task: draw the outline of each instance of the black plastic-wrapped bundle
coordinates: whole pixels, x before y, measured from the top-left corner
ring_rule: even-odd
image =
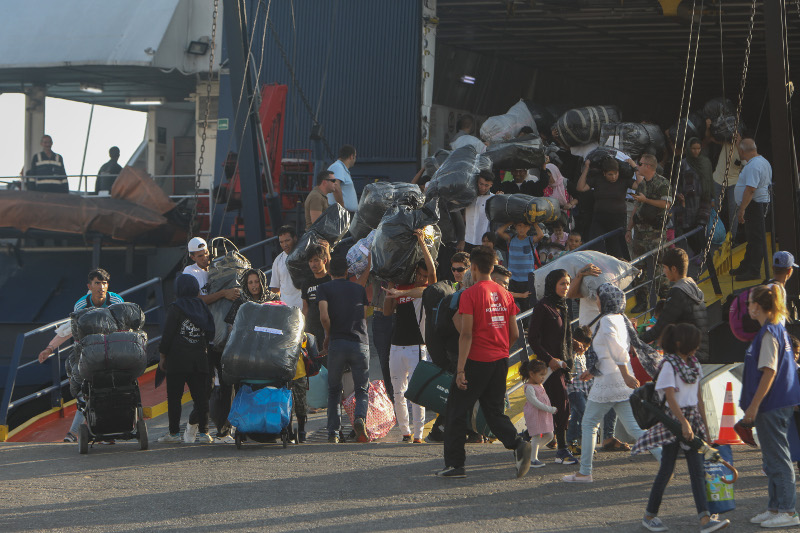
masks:
[[[615,106],[592,106],[580,108],[571,109],[559,117],[555,124],[554,128],[561,140],[568,146],[579,146],[599,141],[601,130],[603,124],[621,122],[621,114]]]
[[[605,146],[601,146],[591,152],[587,155],[586,159],[590,161],[590,171],[593,170],[602,172],[602,161],[607,158],[617,159],[619,166],[619,178],[627,180],[633,178],[634,170],[627,161],[622,161],[617,155],[622,152],[612,147]]]
[[[223,253],[213,259],[209,265],[208,276],[208,293],[212,294],[221,290],[238,287],[240,277],[247,270],[251,268],[249,260],[240,253],[235,245],[229,240],[223,237],[215,237],[211,242],[209,249],[217,253],[220,247],[223,249]]]
[[[535,134],[530,134],[512,140],[507,142],[490,145],[483,155],[489,158],[492,162],[492,168],[495,170],[507,170],[537,168],[541,168],[545,162],[545,154],[541,140],[539,136]]]
[[[549,132],[556,118],[547,107],[535,103],[530,101],[525,101],[527,107],[536,125],[537,132]]]
[[[370,249],[372,262],[372,272],[381,279],[400,284],[410,283],[415,272],[417,262],[424,257],[414,230],[423,229],[426,233],[425,241],[433,259],[436,260],[441,239],[441,232],[436,225],[439,220],[439,213],[436,199],[432,199],[420,209],[414,210],[407,206],[394,206],[387,212],[377,229]]]
[[[387,182],[383,181],[371,183],[365,186],[360,199],[357,211],[350,224],[349,231],[356,241],[366,237],[372,230],[376,229],[387,209],[395,204],[408,205],[414,208],[420,208],[424,203],[424,196],[418,185],[404,182]]]
[[[284,305],[266,304],[262,305],[246,301],[238,310],[230,336],[221,358],[223,380],[227,383],[255,380],[270,380],[291,381],[295,374],[303,336],[304,320],[302,313],[298,308]]]
[[[425,182],[429,181],[451,153],[449,150],[440,149],[432,156],[425,158],[423,164],[424,170],[420,181]]]
[[[93,308],[85,308],[71,314],[71,325],[72,335],[75,342],[81,341],[84,337],[94,334],[108,334],[117,331],[118,327],[115,319],[108,308]]]
[[[145,314],[137,304],[130,302],[126,302],[112,305],[107,308],[116,322],[118,331],[138,331],[142,330],[145,324]]]
[[[711,135],[719,142],[731,142],[736,134],[736,119],[735,115],[722,115],[713,120],[711,126]],[[740,136],[744,136],[745,125],[740,119],[738,131]]]
[[[702,113],[703,117],[707,119],[712,119],[712,121],[720,116],[734,114],[736,109],[731,101],[731,100],[721,97],[715,97],[710,100],[703,106]]]
[[[657,125],[651,124],[627,123],[610,123],[602,126],[599,144],[617,148],[634,159],[649,151],[659,159],[663,156],[667,144],[663,133]]]
[[[147,355],[146,351],[147,335],[140,331],[128,331],[105,334],[94,334],[88,335],[81,340],[80,358],[78,365],[80,377],[85,380],[92,379],[95,375],[112,371],[128,373],[135,377],[141,376],[145,371],[147,364]]]
[[[313,245],[318,244],[321,239],[328,242],[332,249],[345,235],[349,231],[350,217],[346,209],[337,203],[329,206],[300,239],[292,252],[287,259],[287,269],[296,288],[301,288],[304,281],[310,279],[313,275],[308,264],[308,250]]]
[[[485,211],[487,216],[492,222],[502,223],[511,222],[525,222],[532,224],[541,222],[548,223],[556,221],[560,215],[560,208],[556,200],[546,197],[534,197],[524,194],[494,195],[486,201]]]
[[[450,210],[462,209],[471,205],[477,197],[476,183],[478,174],[483,170],[491,170],[492,166],[491,160],[483,154],[478,154],[473,146],[465,146],[453,151],[437,171],[426,187],[426,200],[433,198],[442,198],[446,200]]]
[[[700,139],[704,138],[705,130],[705,121],[702,116],[695,113],[689,113],[688,119],[684,118],[674,124],[668,131],[669,138],[675,143],[683,140],[685,142],[694,137]],[[688,126],[684,138],[683,128]]]

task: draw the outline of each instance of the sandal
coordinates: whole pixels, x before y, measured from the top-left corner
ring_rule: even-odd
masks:
[[[603,445],[603,450],[609,452],[630,451],[631,449],[629,445],[615,438],[611,438],[613,439],[608,443]]]

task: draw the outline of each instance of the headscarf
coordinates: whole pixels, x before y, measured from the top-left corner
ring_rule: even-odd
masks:
[[[568,311],[567,299],[556,294],[556,287],[560,280],[569,276],[566,270],[561,269],[557,269],[549,272],[545,279],[545,285],[543,301],[554,309],[561,316],[563,327],[563,332],[561,342],[560,355],[566,361],[572,361],[572,334]]]
[[[555,164],[550,163],[546,165],[546,169],[549,170],[553,178],[554,182],[552,186],[553,191],[551,197],[556,199],[562,207],[568,204],[566,189],[566,180],[563,176],[558,168]]]
[[[200,290],[199,284],[197,280],[194,276],[187,274],[180,274],[175,281],[175,290],[176,298],[174,305],[179,308],[192,323],[205,332],[212,338],[215,332],[215,327],[213,318],[207,304],[198,297]]]
[[[266,277],[265,273],[258,269],[251,268],[244,271],[240,278],[239,283],[241,290],[241,294],[244,301],[250,301],[256,303],[263,303],[267,301],[271,301],[276,299],[274,294],[268,289]],[[249,292],[247,282],[251,274],[257,274],[261,288],[261,296],[255,297]]]
[[[630,345],[645,371],[652,377],[658,375],[663,356],[658,353],[656,349],[640,340],[636,331],[625,313],[626,297],[623,291],[615,285],[607,282],[598,287],[597,293],[601,306],[601,313],[590,325],[598,323],[594,331],[593,339],[596,339],[600,319],[604,316],[620,314],[623,318],[629,338]],[[587,369],[592,375],[597,376],[601,375],[598,366],[599,359],[592,345],[586,352]]]
[[[700,143],[699,138],[693,137],[686,143],[685,159],[698,175],[701,187],[701,198],[707,200],[712,197],[713,181],[713,171],[710,159],[701,153],[698,157],[694,157],[691,152],[690,147],[696,143]]]

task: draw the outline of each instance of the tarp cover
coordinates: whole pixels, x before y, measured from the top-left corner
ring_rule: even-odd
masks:
[[[143,169],[126,166],[115,180],[111,190],[111,196],[116,199],[125,200],[163,214],[173,209],[176,205]]]
[[[303,336],[304,320],[301,310],[295,307],[283,305],[267,304],[262,305],[246,301],[238,310],[230,336],[221,359],[223,379],[228,383],[235,383],[242,380],[272,380],[291,381],[295,374]]]
[[[24,232],[32,229],[75,234],[85,234],[90,231],[100,233],[119,240],[130,240],[167,224],[167,219],[156,211],[124,200],[106,197],[82,197],[75,195],[59,193],[47,193],[28,191],[1,191],[0,196],[0,227],[10,227]]]

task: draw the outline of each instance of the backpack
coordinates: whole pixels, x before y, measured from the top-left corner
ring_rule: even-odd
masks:
[[[427,349],[432,361],[441,368],[445,369],[450,366],[450,359],[447,352],[447,343],[445,337],[441,336],[436,333],[436,318],[439,307],[445,298],[453,294],[455,290],[451,282],[447,281],[440,281],[425,288],[422,294],[422,305],[425,311],[425,342]]]
[[[458,311],[459,297],[464,290],[460,290],[444,297],[434,311],[433,316],[432,328],[426,328],[426,342],[429,338],[435,345],[443,346],[443,349],[437,349],[436,358],[434,358],[434,351],[431,351],[431,344],[426,344],[433,362],[443,369],[454,369],[458,358],[458,344],[459,334],[453,323],[453,318]]]
[[[738,292],[735,292],[727,298],[722,307],[722,311],[723,317],[727,316],[730,327],[733,334],[736,338],[744,342],[749,342],[753,340],[760,329],[760,325],[756,320],[752,319],[749,315],[747,302],[751,288],[747,288]]]
[[[311,334],[305,333],[301,349],[301,355],[306,373],[306,377],[313,377],[320,373],[321,365],[321,359],[316,342],[315,336]]]

